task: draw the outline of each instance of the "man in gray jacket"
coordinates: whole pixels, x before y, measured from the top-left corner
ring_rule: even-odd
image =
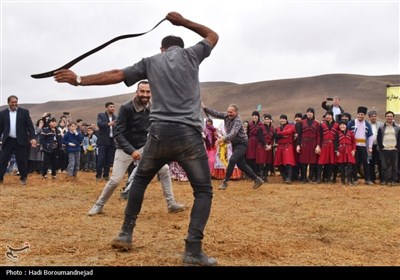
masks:
[[[377,142],[379,147],[382,165],[382,179],[379,184],[384,185],[389,184],[392,186],[398,186],[398,155],[400,148],[400,131],[399,127],[395,124],[394,119],[394,112],[388,110],[385,114],[386,121],[383,125],[379,127],[377,137]]]

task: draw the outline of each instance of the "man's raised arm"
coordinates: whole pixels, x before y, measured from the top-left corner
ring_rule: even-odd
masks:
[[[209,28],[203,25],[196,23],[185,18],[183,16],[176,12],[171,12],[167,14],[166,19],[170,21],[173,24],[177,26],[182,26],[195,32],[210,42],[213,48],[217,43],[219,38],[218,34]]]

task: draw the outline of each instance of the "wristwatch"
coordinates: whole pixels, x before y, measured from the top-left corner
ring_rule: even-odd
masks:
[[[77,75],[76,80],[77,85],[80,85],[81,83],[81,78],[82,77],[78,76]]]

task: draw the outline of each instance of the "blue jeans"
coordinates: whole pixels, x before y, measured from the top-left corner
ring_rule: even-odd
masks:
[[[201,134],[196,128],[183,124],[171,122],[153,122],[150,128],[149,135],[141,158],[129,193],[127,205],[125,211],[125,221],[136,221],[137,216],[140,212],[144,196],[145,191],[149,183],[162,166],[172,161],[178,162],[182,167],[186,173],[193,189],[194,201],[191,212],[187,240],[190,241],[201,241],[204,237],[203,233],[209,217],[213,196],[207,155]]]

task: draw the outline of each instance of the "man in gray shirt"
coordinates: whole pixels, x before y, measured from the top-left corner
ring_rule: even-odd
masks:
[[[213,265],[217,263],[215,258],[209,258],[202,250],[203,233],[210,213],[213,196],[207,155],[202,137],[202,120],[199,75],[199,66],[204,59],[209,56],[212,50],[218,41],[218,34],[206,26],[191,21],[183,17],[179,13],[171,12],[166,17],[172,24],[184,27],[197,33],[204,39],[192,47],[184,48],[184,42],[180,37],[170,36],[165,37],[161,43],[161,53],[150,57],[144,58],[132,66],[119,70],[113,70],[81,77],[69,70],[60,70],[56,72],[55,78],[57,82],[83,86],[94,85],[106,85],[119,83],[123,81],[128,87],[143,79],[148,79],[152,92],[152,105],[150,116],[151,125],[147,142],[144,147],[144,153],[136,157],[140,160],[129,195],[123,224],[120,233],[113,241],[113,247],[124,250],[132,249],[132,236],[137,217],[140,212],[145,191],[149,183],[160,168],[165,164],[172,161],[176,161],[182,166],[186,173],[193,189],[194,201],[191,213],[183,261],[188,264],[207,265]]]
[[[238,113],[238,108],[236,104],[231,104],[228,106],[227,113],[219,112],[207,107],[202,103],[203,110],[208,114],[216,118],[224,120],[224,124],[226,131],[226,135],[221,137],[216,141],[216,145],[223,143],[231,143],[233,152],[229,160],[228,166],[227,166],[224,180],[218,189],[221,190],[226,190],[228,186],[228,182],[233,172],[235,165],[254,181],[253,188],[257,189],[265,182],[259,177],[258,177],[246,162],[245,157],[248,145],[248,137],[243,128],[243,124]]]

